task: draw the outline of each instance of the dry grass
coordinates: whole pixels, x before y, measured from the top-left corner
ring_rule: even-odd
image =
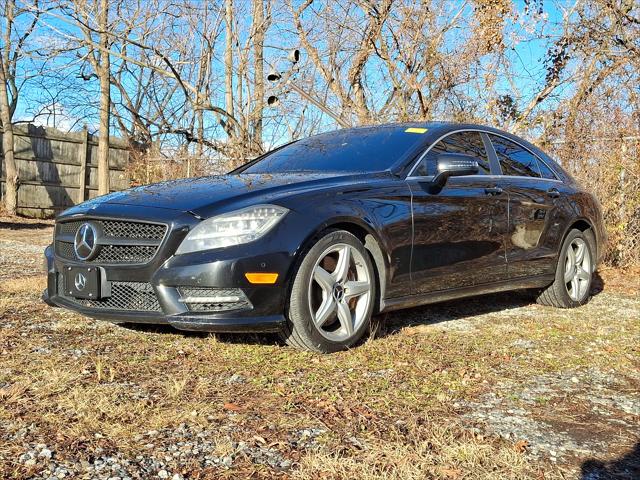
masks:
[[[499,295],[401,312],[390,317],[387,334],[347,352],[326,356],[297,351],[277,345],[272,337],[191,335],[164,329],[128,329],[45,306],[38,298],[45,281],[42,276],[14,278],[0,284],[0,478],[20,478],[38,473],[46,466],[25,467],[18,459],[31,444],[44,443],[54,450],[56,461],[90,460],[99,452],[119,452],[132,457],[153,454],[140,439],[150,431],[172,432],[181,424],[207,428],[219,457],[233,453],[238,441],[268,446],[292,461],[293,467],[284,473],[252,462],[247,456],[236,456],[232,468],[208,470],[196,462],[178,467],[189,478],[243,477],[338,478],[444,478],[558,478],[573,475],[587,457],[576,454],[551,463],[548,456],[531,456],[518,438],[505,439],[481,428],[475,431],[465,417],[472,402],[479,402],[506,380],[517,386],[526,386],[535,377],[593,370],[616,373],[616,391],[632,396],[640,384],[639,372],[640,307],[638,274],[605,271],[605,291],[583,308],[565,312],[530,304],[527,295]],[[549,403],[542,396],[530,413],[541,418],[551,416],[563,426],[592,421],[592,437],[606,441],[609,449],[598,453],[605,458],[617,458],[635,443],[632,431],[609,432],[602,418],[589,415],[588,406],[566,397],[562,403]],[[291,441],[296,431],[313,428],[322,431],[309,446]],[[517,345],[524,340],[536,346],[527,351]],[[619,411],[620,419],[640,421]],[[244,381],[229,381],[235,373]]]
[[[300,462],[299,469],[294,472],[293,478],[334,478],[391,479],[406,480],[432,478],[463,478],[484,479],[507,478],[530,478],[536,471],[522,453],[512,448],[506,448],[489,443],[482,436],[478,437],[465,432],[460,426],[453,422],[448,425],[437,425],[426,427],[411,426],[410,434],[388,442],[375,441],[362,452],[312,453],[304,457]]]

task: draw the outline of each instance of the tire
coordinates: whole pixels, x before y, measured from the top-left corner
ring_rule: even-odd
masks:
[[[281,334],[286,343],[296,348],[326,353],[330,353],[346,349],[357,343],[368,329],[375,304],[376,290],[375,271],[370,257],[363,245],[355,236],[345,230],[332,230],[322,233],[308,250],[303,254],[295,272],[286,314],[288,321]]]
[[[595,269],[595,252],[596,246],[594,237],[590,229],[583,232],[573,228],[567,235],[562,245],[558,259],[554,282],[539,294],[536,300],[539,304],[561,308],[575,308],[588,302]]]

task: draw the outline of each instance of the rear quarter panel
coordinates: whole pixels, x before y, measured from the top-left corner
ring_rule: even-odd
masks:
[[[583,220],[590,224],[596,237],[597,251],[597,262],[600,263],[606,249],[607,239],[607,235],[603,220],[602,211],[599,201],[593,194],[583,190],[578,187],[574,191],[567,199],[575,216],[574,217],[572,224],[578,221]]]

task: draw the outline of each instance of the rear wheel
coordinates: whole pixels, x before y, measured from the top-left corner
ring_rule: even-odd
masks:
[[[292,287],[287,315],[288,321],[282,334],[287,343],[298,348],[328,353],[346,349],[360,340],[369,327],[375,299],[375,282],[373,265],[367,251],[359,240],[349,232],[341,230],[334,230],[325,234],[306,252],[296,272]]]
[[[537,301],[541,304],[562,308],[572,308],[582,305],[587,302],[589,298],[595,264],[594,248],[596,244],[590,231],[583,232],[573,228],[565,238],[560,253],[556,273],[555,281],[538,296]]]

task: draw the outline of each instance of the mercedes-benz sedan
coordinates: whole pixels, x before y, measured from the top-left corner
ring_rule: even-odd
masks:
[[[411,123],[347,129],[306,138],[274,150],[227,175],[171,181],[102,196],[68,209],[57,218],[54,243],[45,250],[49,278],[45,298],[48,303],[112,322],[165,323],[178,329],[221,332],[274,331],[295,347],[327,352],[348,348],[361,339],[370,326],[372,317],[383,312],[468,296],[515,289],[537,289],[540,303],[565,308],[578,306],[588,301],[592,277],[606,240],[598,202],[545,153],[523,139],[492,128],[454,123]]]

